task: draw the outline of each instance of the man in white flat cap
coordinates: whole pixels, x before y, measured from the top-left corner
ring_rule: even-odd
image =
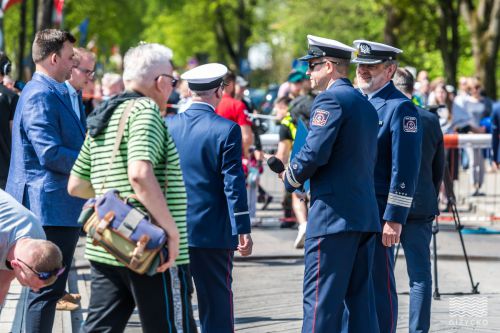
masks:
[[[363,40],[357,40],[353,42],[357,50],[356,55],[352,62],[358,64],[356,73],[358,86],[362,92],[377,111],[379,122],[377,163],[375,169],[375,189],[379,211],[380,224],[382,228],[382,234],[377,236],[372,274],[374,286],[379,328],[381,333],[392,333],[396,331],[398,310],[398,306],[394,274],[394,259],[393,246],[399,243],[402,227],[406,222],[417,183],[421,156],[421,148],[422,134],[419,114],[413,103],[393,85],[392,79],[397,69],[398,64],[396,59],[402,50],[384,44]]]
[[[167,125],[177,147],[188,197],[187,217],[188,237],[192,274],[196,287],[198,299],[198,307],[202,333],[234,333],[234,317],[232,288],[232,272],[234,251],[238,250],[243,257],[251,254],[253,245],[250,233],[250,223],[244,175],[241,162],[242,150],[242,133],[239,125],[216,114],[215,109],[222,98],[224,85],[223,78],[228,71],[225,65],[214,63],[199,66],[183,74],[181,78],[187,81],[192,95],[192,104],[186,111],[167,119]]]
[[[306,180],[310,179],[311,202],[306,232],[305,249],[304,298],[303,304],[304,314],[302,332],[338,332],[348,328],[349,332],[378,333],[372,287],[371,272],[376,233],[380,232],[375,194],[373,186],[378,122],[376,112],[369,102],[355,89],[347,78],[349,65],[353,48],[334,40],[308,35],[309,50],[307,55],[299,59],[309,63],[308,72],[312,88],[322,92],[315,98],[312,108],[309,132],[304,145],[291,161],[282,176],[287,192],[300,191]],[[341,325],[345,307],[349,313],[349,322]]]

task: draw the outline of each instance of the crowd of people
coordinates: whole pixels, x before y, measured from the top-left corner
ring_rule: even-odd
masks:
[[[31,48],[36,71],[20,93],[0,84],[0,163],[0,305],[4,302],[13,278],[29,289],[23,314],[26,332],[52,332],[55,310],[75,310],[81,295],[66,292],[66,282],[82,227],[77,221],[85,201],[115,189],[124,197],[135,196],[136,206],[146,211],[167,236],[168,257],[157,267],[155,274],[138,274],[97,242],[93,235],[87,235],[85,255],[91,266],[91,294],[83,332],[122,332],[137,306],[143,332],[197,332],[191,301],[195,285],[202,333],[234,332],[232,277],[235,250],[245,257],[252,254],[251,228],[261,224],[256,215],[256,202],[261,201],[266,207],[272,199],[259,182],[265,158],[259,138],[259,130],[249,115],[256,111],[243,93],[249,83],[229,71],[225,65],[213,63],[194,67],[179,75],[172,66],[172,50],[160,44],[142,43],[127,50],[123,60],[123,74],[106,73],[99,84],[94,80],[96,56],[88,50],[74,47],[75,39],[69,32],[48,28],[37,33]],[[294,216],[299,228],[294,247],[305,249],[303,332],[396,332],[398,308],[394,271],[394,244],[403,243],[410,281],[410,332],[429,332],[430,324],[432,276],[430,269],[430,245],[432,220],[439,214],[438,197],[446,163],[458,163],[453,151],[444,152],[443,133],[493,133],[492,169],[500,164],[499,144],[500,107],[481,94],[481,85],[476,78],[462,78],[457,93],[440,78],[430,82],[426,72],[418,73],[416,82],[410,70],[398,67],[399,48],[371,41],[356,40],[353,47],[331,39],[308,35],[308,52],[300,60],[307,63],[307,71],[293,70],[281,87],[274,107],[280,127],[276,156],[286,167],[278,173],[290,198],[284,200],[285,218]],[[484,178],[485,159],[482,151],[468,151],[467,155],[475,188],[473,195],[479,195]],[[0,57],[0,74],[4,80],[10,71],[10,60],[2,53]],[[355,85],[348,80],[350,63],[356,64]],[[310,182],[310,191],[304,190],[306,182]]]

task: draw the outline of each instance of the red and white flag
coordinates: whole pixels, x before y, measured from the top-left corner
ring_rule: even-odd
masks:
[[[1,10],[4,12],[8,9],[13,5],[17,3],[19,3],[23,1],[21,0],[2,0],[1,3]]]

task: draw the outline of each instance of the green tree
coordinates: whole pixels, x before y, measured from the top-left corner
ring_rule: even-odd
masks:
[[[462,0],[461,9],[465,21],[470,32],[473,58],[475,66],[476,74],[483,83],[487,93],[491,98],[496,98],[497,87],[496,85],[497,63],[498,53],[500,41],[500,0],[480,0],[476,1],[470,0]]]

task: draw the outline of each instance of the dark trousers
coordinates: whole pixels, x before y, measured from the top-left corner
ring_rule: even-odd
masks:
[[[57,279],[55,283],[50,286],[41,289],[38,294],[30,290],[28,294],[26,311],[25,316],[25,322],[26,332],[35,333],[51,333],[54,320],[56,303],[64,295],[67,280],[77,242],[78,242],[80,227],[43,226],[47,238],[59,247],[63,255],[63,262],[66,268],[65,272]]]
[[[123,332],[134,309],[137,305],[143,333],[150,333],[164,332],[175,333],[182,327],[182,331],[186,333],[197,333],[191,305],[191,297],[193,289],[188,265],[181,265],[174,267],[163,273],[159,273],[152,276],[138,274],[124,267],[118,267],[91,261],[91,295],[88,315],[81,332]]]
[[[410,284],[409,328],[409,333],[424,333],[429,332],[430,326],[430,321],[432,297],[432,283],[430,243],[432,235],[432,222],[434,215],[429,218],[417,221],[408,221],[403,227],[401,237],[401,243],[404,250]]]
[[[304,317],[302,329],[302,333],[336,333],[341,332],[378,333],[371,275],[375,234],[359,232],[345,232],[306,239],[305,244],[304,296],[303,305]]]
[[[390,247],[385,247],[382,243],[381,234],[378,234],[375,242],[375,251],[372,275],[373,280],[379,329],[381,333],[395,333],[396,331],[398,311],[398,301],[394,273],[394,246]]]
[[[231,289],[232,281],[232,277],[233,259],[234,251],[229,249],[213,249],[189,247],[190,254],[191,270],[196,288],[198,299],[198,307],[202,333],[234,333],[234,328],[233,294]]]

